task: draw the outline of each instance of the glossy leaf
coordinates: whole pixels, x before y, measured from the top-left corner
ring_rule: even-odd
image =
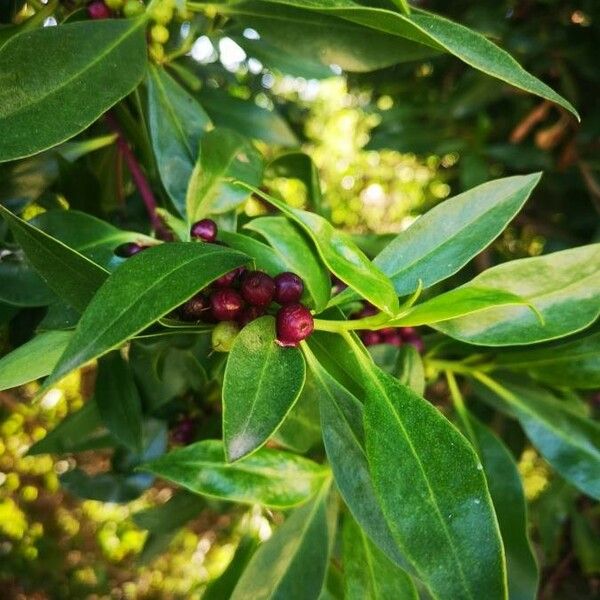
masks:
[[[347,234],[334,228],[329,222],[316,214],[293,208],[282,201],[266,194],[255,188],[243,185],[277,208],[289,218],[299,224],[313,241],[322,260],[333,273],[362,296],[383,311],[392,314],[398,311],[398,300],[391,283],[367,258],[358,248]]]
[[[218,236],[232,248],[241,252],[252,258],[257,269],[264,271],[273,277],[284,271],[288,268],[286,263],[281,256],[276,253],[273,248],[265,244],[246,235],[236,233],[220,231]]]
[[[0,135],[2,139],[0,162],[31,155],[63,142],[86,128],[115,103],[136,88],[143,76],[147,61],[144,30],[146,21],[142,18],[78,22],[56,27],[44,27],[14,37],[0,49],[0,71],[2,78],[0,97]],[[24,129],[35,132],[35,135],[23,135]]]
[[[590,335],[586,335],[575,340],[549,344],[541,348],[530,348],[526,350],[513,351],[500,354],[495,361],[499,368],[526,372],[536,379],[544,383],[561,387],[566,384],[570,387],[582,389],[595,389],[600,388],[600,331]]]
[[[198,94],[199,101],[217,127],[228,127],[251,139],[260,139],[272,144],[288,147],[298,145],[298,140],[288,124],[277,111],[270,111],[255,104],[232,96],[222,90],[216,89],[209,89],[205,87]]]
[[[57,297],[33,268],[25,255],[21,250],[17,249],[14,253],[4,255],[0,261],[0,279],[3,283],[0,287],[0,301],[13,306],[33,307],[38,306],[46,306],[57,301]]]
[[[214,129],[203,137],[200,144],[200,153],[192,173],[187,190],[186,202],[188,221],[191,223],[208,215],[225,213],[238,207],[249,195],[248,191],[234,184],[235,179],[254,185],[260,184],[262,177],[262,159],[257,151],[247,139],[232,130],[224,129]]]
[[[325,577],[329,553],[326,486],[314,500],[302,507],[295,510],[275,532],[271,538],[256,551],[242,575],[231,596],[231,600],[270,600],[279,598],[289,600],[318,600]]]
[[[185,202],[187,186],[197,159],[201,137],[210,123],[210,119],[196,100],[162,68],[151,66],[149,70],[148,82],[148,125],[157,166],[162,182],[174,205],[181,214],[185,214]]]
[[[0,214],[8,223],[14,236],[25,252],[30,262],[42,277],[50,289],[78,310],[82,311],[108,276],[108,272],[76,251],[21,219],[0,205]]]
[[[596,499],[600,499],[600,481],[598,474],[600,467],[600,425],[575,411],[566,403],[558,399],[549,392],[531,383],[500,380],[495,383],[485,375],[478,378],[494,392],[500,402],[506,404],[519,421],[532,443],[549,463],[566,479],[583,492]]]
[[[141,400],[127,362],[122,357],[117,350],[104,357],[99,361],[94,398],[102,419],[110,433],[121,443],[133,450],[140,451],[142,446],[142,411]]]
[[[363,416],[363,407],[358,400],[323,368],[312,352],[305,347],[304,352],[319,394],[319,403],[324,444],[337,486],[346,504],[354,517],[369,536],[386,554],[396,564],[407,566],[406,561],[399,550],[379,503],[370,474],[364,442]]]
[[[172,242],[150,248],[132,257],[116,270],[99,290],[82,316],[72,339],[45,386],[56,381],[71,371],[119,346],[182,303],[219,276],[245,263],[248,259],[243,254],[215,245]]]
[[[226,462],[222,442],[215,440],[206,440],[174,450],[162,457],[145,465],[144,469],[181,486],[195,493],[234,502],[257,504],[274,508],[284,509],[304,502],[319,490],[328,475],[328,469],[309,460],[287,452],[263,448],[246,458],[230,465]]]
[[[436,408],[390,376],[373,367],[369,370],[365,367],[366,384],[365,425],[367,454],[373,485],[395,540],[433,595],[441,599],[477,598],[483,588],[487,598],[502,599],[506,597],[506,571],[504,554],[496,517],[481,466],[473,449]],[[436,560],[430,561],[431,548],[435,548]]]
[[[535,343],[562,337],[583,329],[595,321],[600,313],[600,244],[593,244],[537,257],[518,260],[502,264],[488,269],[457,290],[490,287],[520,296],[539,311],[543,319],[543,324],[536,314],[527,306],[507,306],[489,309],[475,314],[453,319],[434,325],[435,328],[450,336],[465,342],[490,346],[519,345]]]
[[[0,359],[0,391],[28,383],[47,375],[52,371],[70,340],[72,336],[72,331],[49,331],[37,335],[32,339]]]
[[[476,442],[499,524],[507,560],[509,600],[533,600],[537,597],[538,569],[528,534],[527,511],[525,496],[518,468],[510,452],[496,435],[474,417],[470,417],[471,427],[476,437]]]
[[[265,238],[286,266],[285,271],[291,271],[302,278],[305,288],[305,302],[307,297],[311,299],[307,302],[319,313],[324,309],[330,297],[331,289],[331,280],[326,269],[302,232],[285,217],[260,217],[250,221],[245,227],[259,234]]]
[[[373,544],[354,520],[349,516],[344,519],[343,538],[343,557],[345,596],[345,600],[384,600],[388,599],[403,600],[418,600],[417,591],[409,575],[399,567],[389,560],[386,555]]]
[[[223,384],[223,436],[227,461],[235,461],[260,448],[277,429],[296,402],[304,384],[305,376],[305,366],[302,354],[298,348],[283,348],[275,342],[275,319],[266,315],[246,325],[236,338],[228,358]]]

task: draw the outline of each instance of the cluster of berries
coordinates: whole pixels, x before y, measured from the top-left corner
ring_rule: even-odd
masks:
[[[273,302],[281,305],[276,314],[277,343],[285,347],[295,347],[313,331],[314,325],[311,313],[300,301],[304,288],[303,280],[292,272],[283,272],[273,278],[262,271],[248,271],[243,266],[223,275],[214,281],[208,290],[203,290],[191,298],[178,309],[177,314],[182,321],[214,323],[218,324],[213,331],[213,347],[220,351],[229,351],[232,342],[240,328],[257,318],[267,313]],[[202,219],[192,225],[190,232],[192,239],[207,243],[224,244],[217,240],[218,226],[212,219]],[[132,242],[119,245],[114,251],[116,255],[125,258],[132,256],[143,250],[145,246]]]
[[[105,19],[112,17],[114,13],[119,12],[125,17],[129,18],[137,16],[143,13],[145,9],[144,4],[139,0],[93,0],[87,7],[89,17],[94,20]]]
[[[424,345],[423,340],[416,329],[413,327],[390,327],[374,331],[368,330],[360,331],[360,336],[365,346],[371,346],[379,344],[390,344],[398,347],[404,344],[412,344],[421,354],[424,350]],[[368,317],[377,314],[377,309],[373,306],[369,304],[365,304],[359,312],[353,314],[351,318],[358,319]]]

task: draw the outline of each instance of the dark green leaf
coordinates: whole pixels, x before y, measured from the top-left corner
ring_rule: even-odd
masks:
[[[271,538],[256,551],[242,575],[231,596],[231,600],[273,600],[277,599],[294,600],[318,600],[325,577],[329,553],[327,506],[327,485],[323,488],[313,501],[294,511],[276,531]]]
[[[0,359],[0,391],[28,383],[47,375],[52,371],[70,340],[73,332],[67,331],[49,331],[40,334]]]
[[[142,444],[142,410],[140,397],[127,362],[122,357],[118,351],[114,351],[99,360],[94,398],[103,422],[111,434],[120,442],[132,450],[140,451]]]
[[[394,563],[369,540],[356,522],[349,515],[344,519],[343,538],[343,556],[345,595],[345,600],[418,600],[417,591],[409,575]]]
[[[116,348],[185,301],[216,278],[247,262],[247,257],[240,253],[214,245],[194,243],[173,242],[152,247],[132,257],[116,270],[100,289],[82,316],[71,342],[62,356],[46,385],[56,381],[66,374],[93,359],[99,357]]]
[[[236,250],[242,252],[253,259],[257,269],[262,270],[274,277],[288,268],[286,262],[269,246],[246,235],[236,233],[220,231],[219,234],[220,239]]]
[[[8,223],[14,236],[25,252],[30,262],[42,277],[48,286],[58,295],[78,310],[83,311],[97,290],[108,276],[108,272],[71,248],[19,218],[0,205],[0,213]]]
[[[249,195],[248,191],[234,184],[235,179],[253,185],[259,185],[262,179],[263,162],[261,156],[248,140],[234,131],[226,129],[214,129],[203,137],[200,143],[200,153],[192,173],[187,190],[186,201],[188,222],[192,223],[209,215],[226,213],[238,207]]]
[[[295,403],[303,387],[305,378],[305,366],[302,354],[298,348],[283,348],[275,342],[275,319],[266,315],[246,325],[236,338],[229,356],[223,382],[223,436],[227,460],[231,462],[240,459],[261,447],[278,428]]]
[[[142,79],[147,62],[144,31],[146,18],[79,22],[55,27],[44,27],[13,38],[0,49],[0,71],[2,78],[0,97],[0,136],[2,140],[0,162],[31,155],[58,144],[83,130],[114,104],[134,89]],[[31,135],[23,135],[24,130],[36,133]]]
[[[488,269],[463,286],[459,290],[474,288],[493,288],[520,296],[539,311],[543,318],[543,323],[528,306],[505,306],[491,309],[435,324],[435,328],[452,337],[473,344],[496,346],[530,344],[562,337],[583,329],[595,321],[600,313],[600,268],[600,244],[593,244],[537,257],[518,260],[502,264]]]
[[[256,503],[273,508],[288,508],[306,501],[319,490],[328,475],[327,468],[306,459],[290,453],[264,448],[244,459],[232,464],[226,463],[222,442],[215,440],[206,440],[174,450],[162,457],[145,465],[144,469],[184,487],[192,492],[229,501],[252,504]]]
[[[303,279],[305,290],[305,297],[303,301],[314,307],[317,313],[321,312],[329,301],[331,290],[331,282],[328,272],[304,235],[291,223],[284,217],[260,217],[249,222],[245,227],[258,233],[266,239],[286,266],[284,270],[294,272]],[[306,295],[311,299],[307,303]]]
[[[109,472],[96,475],[90,475],[78,468],[74,468],[60,477],[61,486],[68,492],[82,499],[89,499],[104,502],[125,503],[137,498],[153,483],[146,474],[141,474],[126,475]]]
[[[57,297],[49,288],[41,277],[33,268],[22,251],[18,250],[12,253],[7,254],[0,259],[0,301],[13,306],[33,307],[38,306],[46,306],[57,301]]]
[[[161,534],[168,533],[178,529],[197,516],[206,506],[206,501],[202,498],[184,490],[175,493],[168,501],[163,504],[139,511],[132,515],[133,520],[138,527],[148,530],[152,533]]]
[[[148,124],[155,157],[162,182],[174,205],[181,214],[185,214],[185,202],[187,186],[198,156],[200,140],[210,122],[209,118],[197,101],[162,68],[151,66],[149,70],[148,85]]]

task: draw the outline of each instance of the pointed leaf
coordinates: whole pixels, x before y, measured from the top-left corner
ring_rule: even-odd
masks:
[[[0,49],[0,71],[2,78],[0,89],[0,162],[31,155],[63,142],[85,129],[114,104],[137,87],[143,76],[147,61],[144,28],[147,20],[143,17],[136,19],[112,19],[79,22],[37,29],[14,37]],[[34,132],[36,135],[23,135],[24,130]]]
[[[273,317],[266,316],[255,320],[244,327],[235,340],[228,359],[223,382],[223,436],[227,460],[231,462],[239,459],[260,448],[277,429],[296,402],[304,384],[305,376],[305,366],[302,354],[298,348],[283,348],[276,343],[275,322]]]
[[[192,243],[175,242],[152,247],[134,256],[117,269],[99,290],[82,316],[72,340],[49,379],[45,383],[46,387],[71,371],[119,346],[185,301],[218,277],[247,262],[247,257],[240,253],[214,245]]]
[[[253,504],[257,503],[268,507],[284,509],[304,502],[319,490],[328,476],[327,468],[302,457],[286,452],[263,448],[247,458],[232,464],[226,462],[222,442],[215,440],[205,440],[188,446],[174,450],[142,467],[156,475],[178,484],[195,493],[234,502]]]
[[[42,277],[48,286],[60,297],[80,311],[84,310],[98,289],[108,276],[108,272],[81,254],[14,215],[0,204],[0,213],[9,225],[14,236],[25,252],[30,262]]]
[[[197,101],[161,67],[151,66],[149,70],[148,82],[148,125],[156,162],[163,185],[180,214],[185,214],[185,202],[187,186],[196,162],[201,138],[210,122],[209,118]]]

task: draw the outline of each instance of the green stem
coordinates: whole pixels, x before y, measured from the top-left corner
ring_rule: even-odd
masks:
[[[472,445],[477,449],[477,439],[474,433],[467,408],[463,397],[453,372],[446,369],[445,374],[451,396],[455,410],[459,417],[463,425],[469,439]]]

